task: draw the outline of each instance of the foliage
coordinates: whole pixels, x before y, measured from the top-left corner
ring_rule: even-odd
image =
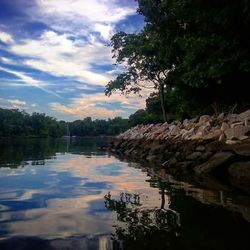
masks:
[[[128,119],[124,119],[120,117],[116,117],[112,119],[105,120],[97,119],[93,121],[91,117],[87,117],[82,120],[77,120],[72,122],[58,121],[54,118],[43,114],[37,113],[29,114],[24,111],[22,111],[15,109],[0,109],[0,137],[20,136],[37,137],[60,137],[64,135],[79,136],[87,136],[110,135],[116,135],[128,129],[130,125]]]
[[[0,109],[0,136],[23,136],[46,137],[58,137],[63,135],[64,133],[65,122],[59,122],[54,118],[51,117],[44,114],[34,113],[30,115],[24,111],[22,111],[15,109]]]
[[[236,104],[239,110],[250,106],[248,83],[250,79],[250,38],[246,35],[250,24],[250,6],[249,1],[219,0],[204,1],[196,0],[137,0],[139,5],[138,12],[145,17],[145,26],[141,32],[133,34],[127,34],[123,32],[119,32],[112,37],[110,45],[113,49],[113,54],[118,64],[125,65],[125,71],[106,86],[106,94],[110,95],[114,91],[119,90],[126,94],[133,92],[141,92],[141,84],[146,85],[153,82],[162,110],[166,113],[171,113],[180,119],[189,116],[203,112],[212,113],[227,110]],[[147,104],[155,100],[150,97]]]
[[[161,195],[161,207],[159,208],[146,209],[141,202],[140,194],[121,193],[119,198],[114,199],[110,193],[106,194],[104,198],[105,207],[111,211],[115,211],[119,224],[115,226],[115,232],[112,236],[113,244],[113,249],[125,250],[126,249],[169,249],[167,248],[177,249],[178,242],[177,240],[180,233],[180,221],[179,214],[175,211],[165,207],[165,191],[163,188],[160,193]]]

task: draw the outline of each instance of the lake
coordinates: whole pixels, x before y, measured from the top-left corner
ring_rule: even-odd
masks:
[[[26,249],[70,249],[105,250],[128,249],[210,249],[235,249],[240,250],[249,248],[250,231],[250,197],[242,193],[221,188],[212,190],[175,179],[167,174],[164,169],[121,160],[116,158],[101,150],[102,146],[107,145],[110,138],[97,138],[49,139],[24,139],[0,140],[0,249]]]

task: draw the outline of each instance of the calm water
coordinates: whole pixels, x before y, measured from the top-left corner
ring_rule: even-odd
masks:
[[[247,195],[225,191],[223,187],[212,191],[175,180],[169,176],[160,168],[154,169],[131,162],[123,162],[98,149],[107,143],[108,139],[102,138],[94,138],[71,140],[20,140],[0,141],[0,249],[75,249],[107,250],[116,249],[219,249],[249,249],[250,229],[250,200]]]

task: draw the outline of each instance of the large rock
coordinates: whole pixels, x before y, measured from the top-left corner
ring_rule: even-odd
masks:
[[[199,123],[203,123],[208,122],[212,120],[211,116],[207,115],[204,115],[199,118]]]
[[[250,161],[246,162],[239,162],[232,164],[229,168],[229,172],[230,180],[231,184],[249,193],[250,193]]]
[[[217,153],[210,158],[209,157],[208,161],[194,168],[195,173],[199,175],[202,174],[208,174],[212,172],[217,168],[221,167],[228,163],[233,159],[235,155],[231,152],[220,152],[218,153]]]
[[[235,147],[233,149],[236,154],[242,157],[248,157],[250,160],[250,144],[241,144],[243,145],[238,145]]]
[[[229,140],[236,139],[240,139],[245,136],[249,134],[250,130],[250,126],[246,126],[240,125],[238,126],[236,126],[232,128],[230,128],[224,131],[225,134],[227,139]]]
[[[215,140],[220,138],[221,134],[222,133],[220,129],[216,129],[216,130],[211,131],[206,135],[204,136],[204,140]]]
[[[240,121],[247,123],[246,125],[249,123],[250,119],[250,110],[248,110],[238,115]]]

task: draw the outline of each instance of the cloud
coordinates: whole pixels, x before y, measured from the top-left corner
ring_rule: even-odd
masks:
[[[72,16],[77,17],[80,19],[93,23],[93,22],[108,23],[115,23],[124,19],[129,15],[135,14],[135,6],[134,4],[130,6],[129,5],[123,6],[119,3],[122,1],[114,0],[93,0],[89,1],[75,0],[37,0],[37,3],[41,12],[44,14],[56,16],[61,16],[65,17],[72,18]]]
[[[54,115],[63,115],[67,120],[67,116],[80,118],[88,116],[104,118],[118,116],[127,116],[138,109],[145,106],[144,98],[135,97],[128,98],[115,94],[108,98],[103,93],[104,86],[122,70],[113,67],[114,62],[112,58],[111,49],[107,44],[122,22],[126,27],[128,18],[136,14],[137,1],[113,0],[34,0],[29,2],[22,0],[17,2],[14,9],[22,13],[20,26],[16,27],[16,20],[11,22],[4,29],[10,31],[13,36],[0,30],[0,40],[8,46],[2,46],[6,53],[0,59],[0,70],[13,75],[19,78],[2,80],[2,85],[11,87],[15,86],[19,87],[26,86],[38,88],[45,92],[58,98],[62,94],[66,99],[50,101],[50,107],[55,113],[48,112]],[[16,69],[18,64],[26,72],[32,72],[32,76]],[[84,93],[98,93],[84,96]],[[15,70],[9,69],[11,64]],[[37,109],[41,108],[38,104]]]
[[[8,44],[13,42],[13,39],[11,35],[5,32],[1,31],[0,32],[0,41],[4,43]]]
[[[8,73],[16,76],[22,80],[23,82],[24,83],[30,85],[30,86],[38,88],[44,91],[45,92],[55,96],[59,98],[61,98],[62,97],[52,91],[47,89],[44,87],[44,83],[40,81],[36,80],[29,76],[24,73],[20,72],[19,72],[5,68],[4,68],[0,66],[0,70],[1,70]]]
[[[55,76],[73,78],[84,83],[99,85],[104,86],[111,79],[110,75],[104,72],[102,73],[96,73],[92,68],[92,64],[98,64],[103,65],[112,63],[110,48],[98,42],[92,43],[80,40],[70,40],[70,35],[66,34],[61,35],[52,31],[45,31],[39,39],[33,40],[26,39],[20,44],[15,44],[10,47],[10,51],[15,54],[29,58],[23,60],[23,64]]]
[[[0,62],[5,63],[3,64],[15,65],[16,64],[15,61],[12,60],[12,59],[4,57],[0,57]]]
[[[50,103],[50,107],[55,111],[61,113],[70,115],[74,117],[81,118],[85,117],[90,116],[94,118],[109,118],[118,116],[127,117],[131,112],[135,112],[139,108],[145,108],[145,99],[139,97],[135,95],[127,97],[123,95],[115,94],[108,98],[102,92],[97,94],[87,95],[83,94],[80,96],[72,99],[70,104],[66,105],[56,102]]]
[[[26,106],[26,102],[19,99],[8,99],[7,101],[11,104],[12,108],[24,108]]]

